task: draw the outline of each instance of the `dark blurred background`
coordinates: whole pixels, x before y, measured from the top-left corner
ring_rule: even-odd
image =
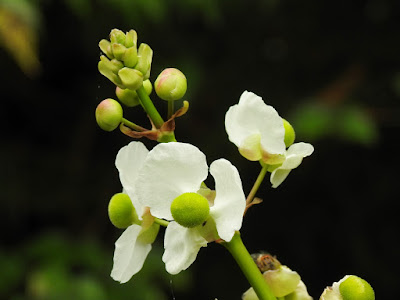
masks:
[[[224,128],[224,114],[230,106],[236,103],[244,89],[255,92],[293,124],[299,141],[312,142],[316,151],[277,189],[272,189],[267,178],[258,195],[265,203],[252,208],[246,216],[242,230],[242,237],[250,252],[268,251],[301,275],[314,299],[318,299],[324,288],[348,274],[355,274],[369,281],[374,288],[378,299],[389,299],[398,294],[399,264],[398,170],[399,160],[397,141],[400,124],[399,2],[386,0],[330,1],[311,0],[305,1],[251,0],[243,1],[189,0],[0,0],[1,132],[0,177],[1,196],[0,299],[24,300],[61,299],[97,300],[106,299],[238,299],[249,286],[235,263],[224,248],[212,243],[201,250],[195,263],[179,276],[167,275],[162,264],[162,234],[141,272],[124,286],[109,278],[115,241],[121,233],[108,220],[107,207],[110,197],[121,189],[114,162],[117,151],[131,140],[119,132],[108,133],[99,129],[94,118],[94,110],[100,101],[109,97],[115,98],[113,85],[96,71],[100,53],[98,42],[107,36],[112,28],[137,30],[140,42],[148,43],[154,51],[151,80],[165,67],[178,67],[188,78],[189,113],[177,121],[177,140],[193,143],[206,154],[209,163],[220,157],[228,158],[240,171],[245,191],[249,192],[260,168],[258,164],[243,159],[227,138]],[[125,111],[125,118],[148,127],[148,122],[140,108]],[[164,114],[166,105],[153,94],[152,99]],[[155,146],[153,142],[144,141],[149,148]]]

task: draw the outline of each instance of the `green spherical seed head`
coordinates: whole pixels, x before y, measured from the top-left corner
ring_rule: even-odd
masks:
[[[173,68],[168,68],[163,70],[157,78],[154,84],[155,91],[160,98],[164,100],[171,101],[181,99],[185,95],[187,88],[187,81],[185,76],[180,70]]]
[[[111,223],[116,227],[122,229],[127,228],[138,220],[137,216],[136,211],[128,195],[123,193],[118,193],[113,196],[110,201],[108,207],[108,212]]]
[[[209,207],[208,200],[204,197],[196,193],[184,193],[173,200],[171,207],[171,212],[173,217],[176,222],[183,226],[188,228],[192,228],[202,224],[205,220],[206,221],[209,215]]]
[[[295,139],[295,132],[292,126],[287,120],[283,119],[283,121],[285,132],[284,140],[286,147],[288,147],[290,146],[294,143]]]
[[[108,131],[112,131],[118,127],[122,120],[123,116],[123,111],[121,105],[115,100],[109,98],[102,101],[97,107],[95,113],[96,120],[98,124],[103,130]]]
[[[353,275],[351,275],[341,283],[339,287],[339,290],[344,300],[374,300],[375,296],[374,291],[369,283],[363,279]]]

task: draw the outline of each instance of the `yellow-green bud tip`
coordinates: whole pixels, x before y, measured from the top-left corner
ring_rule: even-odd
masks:
[[[123,115],[123,111],[121,105],[115,100],[109,98],[102,101],[97,107],[95,113],[96,120],[98,124],[103,130],[108,131],[112,131],[118,127],[121,122]]]
[[[369,283],[363,279],[354,275],[350,275],[340,284],[339,289],[340,293],[344,300],[374,300],[375,296],[374,291]]]
[[[209,215],[209,207],[208,200],[200,194],[194,193],[184,193],[173,200],[171,207],[171,212],[173,217],[176,222],[183,226],[188,228],[192,228],[201,225],[205,221],[206,221]]]
[[[294,143],[295,139],[295,132],[292,126],[287,120],[283,119],[283,121],[285,132],[284,140],[286,147],[288,147],[290,146]]]
[[[185,95],[187,88],[187,81],[185,76],[180,70],[173,68],[168,68],[163,70],[157,78],[154,85],[155,90],[157,94],[160,98],[164,100],[171,101],[181,99]]]
[[[118,193],[113,196],[110,201],[108,207],[108,212],[111,223],[116,227],[122,229],[126,228],[133,224],[138,222],[138,218],[134,207],[128,195],[123,193]]]

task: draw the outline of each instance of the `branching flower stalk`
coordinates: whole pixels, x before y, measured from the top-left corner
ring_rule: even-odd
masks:
[[[276,188],[282,184],[292,170],[298,167],[305,157],[310,156],[314,150],[313,145],[303,142],[295,143],[295,132],[289,122],[281,117],[273,107],[266,104],[262,98],[249,91],[243,92],[238,103],[230,107],[225,116],[225,127],[229,140],[236,145],[240,154],[249,161],[260,162],[262,169],[246,199],[238,170],[228,160],[221,158],[208,165],[205,154],[193,145],[175,141],[175,119],[188,112],[189,103],[185,100],[182,107],[175,111],[175,101],[183,98],[187,88],[187,80],[182,72],[174,68],[164,69],[154,82],[154,88],[158,97],[167,103],[168,112],[166,121],[162,118],[150,97],[153,87],[150,78],[150,74],[153,52],[148,44],[137,44],[137,34],[133,29],[126,33],[114,28],[110,34],[110,40],[101,39],[99,46],[103,52],[98,65],[99,72],[115,84],[118,101],[110,98],[103,100],[96,109],[96,121],[103,130],[112,131],[118,128],[126,135],[136,139],[147,138],[159,143],[149,151],[140,141],[133,141],[119,150],[115,161],[123,191],[112,196],[108,208],[109,219],[116,228],[125,229],[116,242],[111,276],[114,280],[125,283],[141,270],[161,227],[165,227],[163,260],[167,272],[173,275],[187,269],[195,260],[200,249],[213,242],[223,245],[233,257],[251,286],[242,296],[242,300],[312,300],[298,273],[283,265],[275,258],[268,254],[250,255],[241,238],[239,231],[248,208],[263,201],[255,196],[269,172],[271,187]],[[326,288],[320,300],[375,300],[374,291],[364,279],[351,275]],[[141,106],[150,120],[150,130],[123,117],[123,109]],[[203,183],[209,174],[215,180],[215,188],[211,189]]]

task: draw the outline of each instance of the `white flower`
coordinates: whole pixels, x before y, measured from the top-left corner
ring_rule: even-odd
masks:
[[[115,243],[114,262],[111,277],[115,280],[124,283],[128,281],[135,274],[140,271],[148,254],[152,248],[151,244],[145,243],[138,238],[142,230],[142,226],[134,224],[126,229]],[[140,219],[142,219],[144,208],[137,200],[136,194],[134,188],[134,183],[138,177],[139,171],[142,166],[145,159],[149,152],[143,144],[139,142],[131,142],[130,144],[121,148],[117,155],[115,164],[118,170],[124,193],[128,194]]]
[[[235,144],[239,148],[239,152],[246,158],[252,161],[262,160],[265,164],[274,164],[283,162],[282,156],[285,152],[285,146],[284,139],[285,131],[282,119],[273,107],[265,104],[262,98],[246,90],[241,96],[238,104],[230,107],[225,117],[225,125],[229,140]]]
[[[289,147],[285,154],[285,161],[278,167],[271,172],[270,182],[272,183],[272,187],[275,188],[279,186],[286,178],[289,174],[291,170],[297,168],[301,163],[304,157],[306,157],[312,154],[314,150],[313,146],[310,144],[301,142],[293,144]]]
[[[216,195],[213,204],[210,208],[210,220],[201,225],[191,228],[184,227],[175,222],[171,222],[166,229],[164,243],[165,251],[163,257],[168,273],[175,274],[186,269],[195,261],[197,254],[201,247],[206,247],[210,239],[205,228],[214,221],[218,237],[226,241],[231,240],[235,232],[241,228],[243,215],[245,207],[245,198],[240,178],[237,170],[228,160],[220,159],[213,162],[210,167],[210,172],[215,181]],[[156,145],[147,156],[143,166],[140,171],[140,175],[135,184],[135,189],[139,201],[144,205],[150,207],[151,215],[168,220],[173,220],[170,208],[173,200],[185,193],[199,193],[203,181],[207,178],[208,168],[205,155],[196,147],[186,143],[168,143]]]
[[[274,188],[278,187],[286,178],[292,169],[297,168],[305,157],[311,155],[314,150],[313,145],[306,143],[297,143],[292,145],[286,150],[284,140],[285,132],[283,120],[272,106],[267,105],[260,97],[251,92],[245,91],[241,96],[238,104],[231,106],[225,116],[225,125],[229,140],[239,148],[239,152],[246,158],[253,161],[261,160],[264,164],[269,165],[268,169],[271,173],[270,180]]]

